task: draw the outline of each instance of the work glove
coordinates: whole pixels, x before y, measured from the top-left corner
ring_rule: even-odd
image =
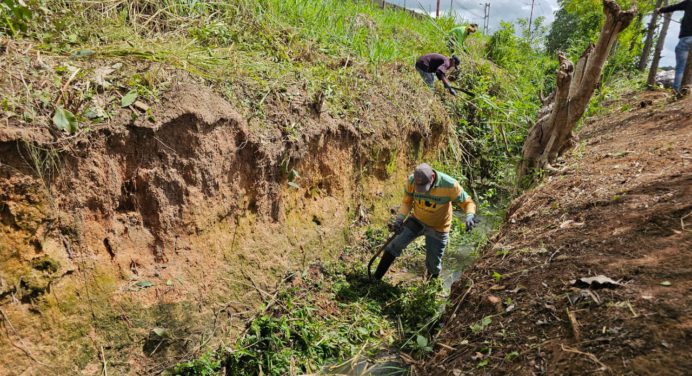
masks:
[[[466,231],[469,232],[474,228],[476,224],[480,222],[480,220],[475,217],[475,214],[470,213],[466,215],[465,223],[466,225]]]
[[[397,233],[401,230],[405,217],[404,215],[400,214],[398,214],[389,221],[388,226],[390,232]]]
[[[456,92],[449,84],[445,82],[443,84],[446,90],[448,90],[451,95],[456,96]]]

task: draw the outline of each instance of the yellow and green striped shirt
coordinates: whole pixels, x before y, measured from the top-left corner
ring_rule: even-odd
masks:
[[[471,197],[467,194],[456,180],[448,175],[435,170],[436,178],[434,183],[429,192],[419,193],[415,191],[414,176],[410,175],[405,184],[404,189],[404,195],[399,213],[403,215],[411,215],[427,226],[439,232],[449,232],[451,227],[453,215],[453,203],[460,208],[467,214],[471,213],[475,214],[476,206]]]

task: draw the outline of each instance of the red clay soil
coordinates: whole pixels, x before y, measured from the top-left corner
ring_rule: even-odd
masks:
[[[453,287],[451,303],[442,329],[437,338],[436,354],[425,364],[424,373],[432,375],[571,375],[596,374],[631,375],[689,375],[692,371],[692,235],[692,97],[673,102],[662,93],[644,93],[614,104],[611,114],[587,122],[581,131],[579,146],[565,159],[565,171],[545,178],[544,183],[520,197],[511,205],[506,224],[485,249],[477,262]],[[602,275],[620,283],[616,286],[574,287],[573,280]]]

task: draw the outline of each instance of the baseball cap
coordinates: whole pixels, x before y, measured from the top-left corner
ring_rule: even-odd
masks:
[[[414,171],[414,183],[416,192],[421,193],[429,191],[433,183],[433,177],[434,171],[430,165],[424,163],[417,166]]]

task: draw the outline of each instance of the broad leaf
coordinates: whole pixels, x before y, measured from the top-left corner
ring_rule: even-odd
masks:
[[[59,129],[63,131],[68,133],[73,134],[77,131],[77,126],[78,126],[76,118],[70,111],[58,106],[52,119],[54,125]]]
[[[146,288],[154,286],[154,285],[152,282],[144,280],[140,281],[139,281],[134,284],[137,287],[142,288]]]
[[[418,335],[416,340],[419,347],[422,348],[426,347],[428,344],[428,340],[424,336]]]
[[[123,107],[127,107],[131,105],[135,102],[138,97],[138,93],[134,90],[131,90],[131,91],[124,95],[121,100],[121,106]]]

